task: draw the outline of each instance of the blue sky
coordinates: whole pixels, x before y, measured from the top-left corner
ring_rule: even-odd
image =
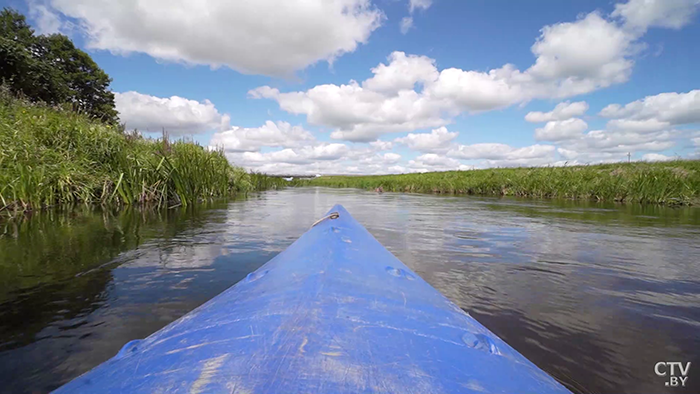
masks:
[[[630,153],[635,160],[655,160],[699,156],[700,78],[694,66],[700,63],[698,0],[653,1],[649,0],[568,2],[554,1],[343,0],[184,1],[115,2],[108,0],[11,0],[6,4],[27,14],[38,32],[68,34],[111,76],[122,121],[146,133],[166,128],[173,137],[190,136],[203,145],[221,146],[234,164],[273,173],[392,173],[508,166],[621,161]]]

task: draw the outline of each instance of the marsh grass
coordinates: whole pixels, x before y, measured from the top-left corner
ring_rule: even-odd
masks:
[[[316,186],[358,188],[371,190],[381,186],[385,191],[531,197],[536,198],[556,198],[582,200],[629,202],[675,205],[696,205],[700,203],[700,161],[679,160],[666,162],[640,162],[560,167],[504,168],[464,171],[455,171],[414,174],[368,176],[324,176],[309,180],[293,181],[293,186]]]
[[[222,150],[209,150],[192,142],[147,139],[134,134],[125,133],[118,127],[103,124],[68,109],[27,102],[14,97],[5,91],[0,92],[0,210],[29,210],[62,204],[87,203],[114,204],[118,205],[151,204],[159,206],[186,206],[202,199],[228,196],[283,185],[283,179],[269,179],[265,174],[248,174],[243,169],[230,165]]]

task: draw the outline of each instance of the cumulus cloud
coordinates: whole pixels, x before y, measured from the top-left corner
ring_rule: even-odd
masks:
[[[386,153],[381,156],[383,160],[385,163],[389,163],[391,164],[396,163],[401,159],[401,155],[399,154],[394,153],[390,152],[391,153]]]
[[[628,120],[631,121],[652,121],[658,124],[662,123],[672,125],[677,125],[695,123],[700,122],[700,90],[693,90],[686,93],[667,92],[652,96],[648,96],[640,100],[634,101],[623,106],[619,104],[610,104],[601,110],[600,115],[607,118]]]
[[[127,128],[135,128],[141,131],[160,132],[163,128],[173,135],[194,134],[224,127],[228,127],[229,116],[220,114],[213,103],[208,100],[201,102],[176,96],[168,98],[161,98],[132,91],[122,93],[115,93],[115,104],[119,115],[120,121],[126,123]]]
[[[393,143],[386,141],[375,141],[370,144],[363,144],[352,146],[342,143],[332,143],[320,141],[310,132],[299,126],[293,126],[286,122],[277,122],[267,121],[261,127],[245,128],[234,126],[227,130],[215,133],[208,144],[213,149],[222,149],[232,163],[246,168],[273,174],[314,174],[318,173],[331,174],[388,173],[390,167],[396,167],[403,157],[399,153],[385,151],[392,149]]]
[[[631,0],[626,3],[620,3],[615,5],[615,9],[611,15],[622,19],[628,28],[641,30],[643,31],[650,27],[660,27],[678,29],[686,25],[691,21],[700,5],[700,0]]]
[[[669,92],[643,98],[624,105],[610,104],[601,110],[599,115],[610,119],[603,130],[593,130],[586,133],[587,125],[583,120],[574,117],[564,120],[551,120],[542,128],[535,129],[535,139],[557,142],[558,147],[557,151],[562,158],[580,163],[593,162],[620,161],[626,154],[645,153],[643,157],[661,159],[660,152],[667,150],[692,137],[692,132],[678,127],[700,122],[700,91],[695,90],[685,93]],[[559,103],[552,112],[530,112],[525,119],[531,121],[543,121],[549,119],[561,119],[584,113],[587,106],[572,110],[575,103]]]
[[[227,152],[228,159],[236,164],[246,168],[271,174],[305,175],[310,174],[380,174],[405,172],[406,168],[398,164],[402,158],[400,154],[389,152],[383,154],[360,148],[355,148],[339,143],[331,143],[319,142],[315,145],[298,148],[288,148],[270,152]]]
[[[432,153],[428,153],[419,156],[408,162],[408,170],[414,172],[440,171],[453,170],[467,170],[472,167],[466,165],[455,159]]]
[[[568,160],[575,160],[580,163],[619,161],[625,159],[628,153],[645,152],[660,152],[671,148],[676,145],[677,136],[668,131],[652,133],[640,133],[603,130],[592,130],[577,139],[562,142],[557,150],[562,157]]]
[[[273,174],[378,174],[435,171],[454,170],[465,170],[473,167],[461,162],[461,158],[444,155],[444,150],[457,135],[442,128],[415,137],[408,137],[400,143],[419,148],[431,149],[441,153],[426,153],[406,162],[400,153],[389,151],[397,142],[383,141],[374,141],[368,144],[354,144],[322,142],[314,138],[313,134],[298,126],[293,126],[284,122],[267,122],[258,128],[247,128],[233,127],[229,130],[216,133],[209,144],[213,148],[223,149],[230,161],[246,168]],[[524,149],[511,148],[504,145],[511,153],[485,154],[480,157],[517,159],[538,156]],[[267,148],[276,148],[273,152]]]
[[[512,161],[523,159],[531,159],[550,158],[555,151],[555,147],[551,145],[534,145],[520,148],[516,148],[502,143],[481,143],[469,145],[459,145],[447,152],[447,156],[456,158],[469,160],[478,159]]]
[[[667,129],[672,125],[668,122],[660,121],[656,119],[633,120],[631,119],[615,119],[607,122],[607,128],[611,130],[629,131],[637,133],[643,133],[654,132]]]
[[[330,62],[345,53],[353,52],[360,44],[365,43],[385,17],[369,0],[266,0],[244,1],[212,0],[195,2],[183,0],[168,1],[56,0],[46,0],[33,4],[49,9],[52,14],[59,13],[76,21],[85,35],[87,48],[106,50],[116,54],[144,53],[161,60],[216,67],[226,66],[244,73],[275,75],[288,75],[309,65],[325,60]]]
[[[669,92],[642,98],[624,105],[616,104],[611,104],[602,109],[599,115],[610,119],[606,125],[606,130],[591,131],[587,134],[571,148],[585,152],[593,150],[598,150],[606,152],[635,152],[646,151],[659,152],[675,146],[678,141],[688,138],[688,131],[677,127],[693,124],[700,122],[700,90],[693,90],[685,93]]]
[[[647,161],[667,161],[672,160],[675,158],[661,154],[654,153],[650,153],[642,156],[642,160]]]
[[[575,117],[581,116],[585,114],[589,107],[585,101],[573,102],[566,101],[558,104],[552,111],[544,113],[542,112],[530,112],[525,116],[525,120],[529,122],[536,123],[565,120]]]
[[[487,72],[467,71],[455,68],[446,69],[440,72],[439,77],[425,88],[424,95],[426,99],[433,101],[440,105],[443,111],[455,113],[467,111],[472,113],[508,107],[513,104],[532,98],[527,86],[532,82],[529,75],[525,75],[511,65],[506,65],[500,68],[491,70]]]
[[[366,80],[362,84],[363,88],[371,91],[393,95],[402,90],[413,90],[417,83],[427,84],[438,79],[439,73],[437,69],[435,60],[424,56],[407,55],[402,52],[394,52],[388,57],[389,65],[381,64],[371,70],[374,76]]]
[[[693,92],[679,94],[669,93],[645,98],[626,105],[610,105],[602,112],[609,117],[617,117],[610,120],[605,129],[588,131],[586,122],[574,116],[584,114],[588,106],[583,103],[560,103],[552,111],[529,116],[533,120],[548,120],[544,126],[535,130],[535,139],[553,141],[556,145],[538,144],[522,147],[516,147],[500,143],[461,144],[457,142],[459,134],[441,126],[429,132],[411,133],[391,141],[376,140],[366,144],[335,144],[335,155],[328,155],[321,161],[313,149],[293,147],[274,152],[247,154],[236,153],[239,163],[261,170],[276,173],[373,174],[460,170],[477,168],[577,164],[624,161],[629,153],[638,158],[655,161],[671,159],[665,152],[677,145],[679,141],[688,141],[700,147],[700,138],[696,132],[674,129],[673,124],[681,121],[694,122],[693,112],[695,96]],[[414,158],[405,158],[392,151],[399,144],[422,154]],[[308,146],[329,145],[325,142],[307,141]],[[409,78],[409,82],[402,82],[405,87],[418,80]]]
[[[480,112],[503,108],[537,99],[565,98],[587,93],[627,81],[634,65],[634,57],[644,45],[639,41],[641,33],[628,30],[616,19],[612,19],[593,11],[572,22],[558,23],[544,27],[531,49],[535,59],[534,64],[523,72],[510,63],[487,71],[464,70],[457,68],[438,69],[436,61],[427,57],[395,52],[388,57],[388,61],[372,69],[373,76],[361,83],[354,81],[341,85],[329,84],[316,86],[306,91],[285,92],[266,86],[251,90],[250,97],[273,99],[287,112],[306,116],[309,123],[333,128],[332,138],[353,141],[372,141],[382,134],[440,127],[448,124],[459,114]],[[588,107],[585,102],[567,103],[549,113],[528,113],[528,121],[551,121],[564,120],[584,113]]]
[[[575,22],[561,23],[544,27],[538,40],[531,48],[537,59],[535,63],[527,72],[536,79],[543,81],[552,81],[552,86],[543,86],[544,90],[552,89],[548,94],[568,96],[585,93],[617,83],[625,82],[629,77],[633,64],[629,56],[633,54],[632,42],[637,38],[624,30],[615,23],[606,19],[596,11]]]
[[[347,145],[338,143],[321,143],[314,146],[306,146],[296,149],[287,148],[277,151],[263,153],[261,152],[243,152],[242,156],[247,162],[268,163],[306,164],[318,161],[329,161],[341,159],[348,153],[349,148]]]
[[[459,133],[457,132],[449,132],[444,126],[431,131],[431,133],[411,133],[404,137],[396,138],[394,142],[406,145],[409,148],[416,151],[425,152],[443,152],[447,150],[454,139],[458,137]]]
[[[267,121],[263,126],[255,128],[243,128],[234,126],[229,130],[220,132],[213,135],[210,141],[210,145],[223,147],[226,152],[251,152],[258,151],[263,147],[280,147],[284,148],[301,147],[310,143],[315,143],[315,137],[308,131],[299,126],[292,126],[286,122],[277,122]]]
[[[542,128],[537,128],[535,131],[535,139],[539,141],[559,141],[573,139],[579,137],[588,127],[586,122],[578,118],[572,118],[565,120],[550,121]]]
[[[251,91],[250,96],[254,98],[269,98],[277,101],[281,109],[294,114],[306,114],[309,124],[327,126],[337,129],[330,136],[335,139],[342,139],[358,142],[368,142],[376,139],[379,135],[392,132],[412,131],[417,129],[439,127],[447,123],[447,120],[442,118],[439,104],[422,98],[413,90],[401,90],[396,94],[391,96],[362,87],[354,80],[347,85],[319,85],[305,92],[282,93],[277,89],[265,86]]]
[[[393,143],[389,141],[385,141],[377,140],[369,143],[369,145],[373,148],[381,151],[388,150],[392,149],[393,145]]]

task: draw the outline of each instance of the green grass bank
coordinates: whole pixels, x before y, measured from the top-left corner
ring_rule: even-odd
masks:
[[[0,94],[0,211],[29,210],[62,204],[82,203],[113,204],[152,204],[158,206],[187,205],[202,199],[230,196],[234,194],[279,187],[285,184],[283,180],[245,171],[230,164],[221,151],[212,151],[191,142],[146,139],[134,134],[124,133],[121,128],[105,124],[65,108],[55,107],[19,100],[3,89]]]
[[[373,189],[382,187],[384,191],[405,192],[460,194],[493,196],[509,196],[646,203],[674,205],[700,205],[700,161],[679,160],[667,162],[640,162],[560,167],[504,168],[464,171],[437,172],[416,174],[367,176],[324,176],[309,180],[294,181],[293,186],[323,186],[327,187]]]

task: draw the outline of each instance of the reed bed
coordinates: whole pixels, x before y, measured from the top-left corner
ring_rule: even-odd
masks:
[[[678,160],[666,162],[640,162],[558,167],[500,168],[477,170],[370,176],[324,176],[309,180],[294,181],[293,186],[319,186],[343,188],[357,188],[373,190],[380,187],[385,191],[403,192],[462,194],[492,196],[509,196],[645,203],[676,205],[696,205],[700,203],[700,160]]]
[[[222,151],[207,149],[193,142],[171,141],[165,135],[163,139],[145,139],[136,134],[125,133],[121,128],[105,124],[68,109],[27,102],[14,97],[5,91],[0,92],[0,210],[31,210],[61,204],[88,203],[127,205],[138,204],[152,204],[158,206],[186,206],[202,199],[227,196],[284,185],[284,181],[278,178],[271,179],[263,174],[251,174],[230,164]]]

